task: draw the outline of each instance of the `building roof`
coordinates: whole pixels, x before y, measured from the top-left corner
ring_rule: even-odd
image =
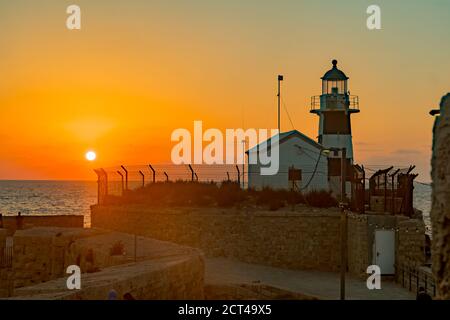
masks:
[[[282,133],[281,133],[277,136],[279,136],[279,144],[281,144],[293,137],[297,137],[301,139],[318,149],[324,149],[324,147],[320,144],[297,130],[294,130]],[[271,142],[272,137],[271,139],[270,137],[269,139],[263,142],[262,142],[246,151],[246,153],[252,152],[256,151],[261,150],[260,145],[264,144],[265,142],[265,146],[269,145]]]
[[[332,62],[333,66],[329,71],[327,71],[321,79],[324,80],[331,81],[342,80],[346,80],[350,79],[344,74],[346,73],[343,72],[337,68],[337,60],[333,60]]]

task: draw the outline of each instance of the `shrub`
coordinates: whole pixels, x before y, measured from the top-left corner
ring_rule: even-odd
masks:
[[[305,203],[305,200],[303,194],[299,192],[291,190],[291,191],[288,192],[287,196],[287,200],[288,204],[293,205],[303,203]]]
[[[284,202],[279,198],[274,198],[269,200],[269,210],[271,211],[275,211],[283,207],[284,207]]]
[[[218,190],[216,199],[219,206],[224,207],[230,207],[237,204],[239,202],[243,201],[245,198],[243,191],[241,189],[239,184],[235,182],[224,181],[221,185]]]
[[[323,190],[318,191],[314,190],[309,192],[304,195],[305,203],[311,206],[323,208],[334,207],[336,207],[338,204],[337,200],[332,196],[331,192],[330,192]]]
[[[113,256],[124,255],[125,251],[125,249],[124,245],[122,241],[119,241],[115,242],[110,250],[110,256]]]

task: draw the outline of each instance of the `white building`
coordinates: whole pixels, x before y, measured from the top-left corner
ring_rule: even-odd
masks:
[[[279,158],[280,165],[278,174],[271,176],[264,176],[260,174],[261,164],[248,164],[248,186],[253,188],[260,189],[265,186],[276,188],[293,188],[300,191],[319,190],[329,190],[336,194],[340,194],[341,158],[341,149],[345,148],[348,165],[347,173],[351,172],[350,167],[353,163],[353,152],[351,123],[350,118],[351,114],[359,112],[359,102],[357,96],[350,96],[348,89],[348,77],[342,71],[337,68],[337,60],[332,60],[333,67],[322,76],[322,95],[311,97],[311,108],[310,112],[319,116],[318,142],[295,130],[279,134]],[[259,152],[261,144],[247,151],[249,158]],[[347,191],[351,186],[347,185]]]

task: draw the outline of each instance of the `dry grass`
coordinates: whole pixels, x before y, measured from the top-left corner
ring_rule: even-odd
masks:
[[[233,207],[245,205],[253,205],[259,207],[264,207],[274,211],[289,205],[306,204],[311,206],[324,208],[337,206],[337,201],[328,191],[313,191],[303,194],[297,191],[285,190],[277,190],[267,187],[260,190],[249,189],[245,190],[240,188],[238,183],[225,181],[219,184],[212,183],[177,181],[175,182],[161,182],[153,183],[139,189],[127,191],[123,196],[108,196],[105,203],[110,205],[133,204],[145,204],[151,206],[172,206],[181,207],[185,206],[208,207],[216,206],[221,207]]]

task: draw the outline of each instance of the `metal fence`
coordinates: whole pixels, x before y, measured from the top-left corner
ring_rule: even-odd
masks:
[[[224,181],[233,181],[238,183],[245,187],[245,168],[241,165],[185,165],[163,164],[149,164],[145,165],[123,165],[115,167],[103,168],[95,169],[98,179],[98,203],[102,204],[106,196],[111,195],[121,196],[128,190],[133,190],[144,186],[150,183],[172,181],[188,181],[211,182],[220,183]]]
[[[402,266],[398,266],[397,269],[398,280],[402,286],[412,292],[418,293],[419,288],[423,287],[428,294],[433,297],[436,296],[436,284],[433,275],[424,271],[414,267]]]

